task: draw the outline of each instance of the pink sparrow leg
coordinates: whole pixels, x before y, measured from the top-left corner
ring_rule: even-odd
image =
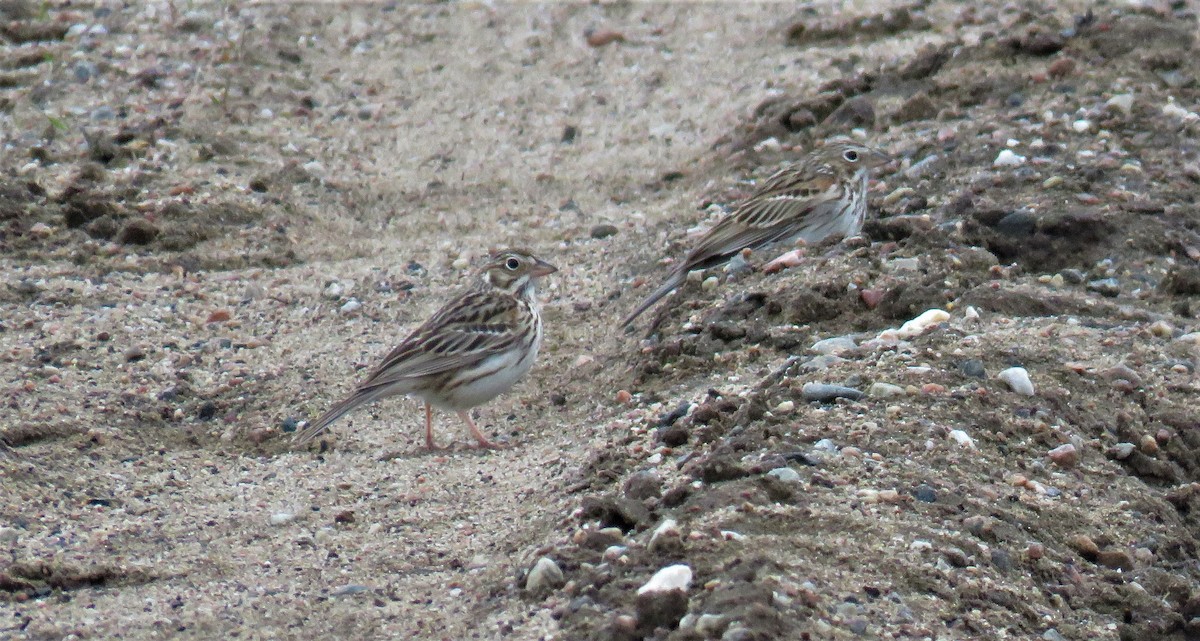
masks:
[[[467,425],[473,437],[477,439],[480,447],[491,449],[499,449],[503,447],[491,441],[477,428],[468,411],[459,411],[457,414]]]

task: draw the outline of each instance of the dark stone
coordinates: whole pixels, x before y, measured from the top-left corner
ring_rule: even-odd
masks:
[[[986,379],[987,374],[982,362],[977,359],[969,359],[959,363],[958,368],[963,375],[972,378]]]
[[[869,98],[860,96],[846,101],[830,114],[825,123],[841,125],[851,128],[861,127],[866,128],[873,128],[876,118],[874,104]]]
[[[207,421],[211,420],[215,417],[217,410],[216,404],[211,401],[207,401],[198,409],[197,418],[203,421]]]
[[[637,595],[635,606],[639,629],[650,633],[657,628],[674,629],[687,611],[688,599],[686,593],[680,589],[666,591],[654,591]]]
[[[658,432],[658,440],[664,445],[670,447],[679,447],[687,443],[690,438],[690,432],[685,426],[676,424]]]
[[[123,244],[146,245],[154,241],[160,233],[160,229],[155,224],[144,218],[135,218],[126,222],[117,234],[116,241]]]
[[[933,488],[925,484],[922,484],[915,489],[915,497],[920,501],[929,503],[933,503],[937,501],[937,493]]]
[[[732,456],[718,453],[714,453],[698,462],[692,473],[694,477],[706,483],[715,483],[733,480],[745,477],[749,475],[748,471],[732,460]]]
[[[581,516],[585,519],[598,519],[601,528],[608,527],[616,527],[626,533],[650,521],[650,512],[641,502],[626,498],[616,498],[589,496],[582,499]]]
[[[654,471],[644,470],[630,475],[623,485],[623,492],[627,498],[640,501],[650,498],[658,498],[662,496],[661,479]]]
[[[691,402],[685,401],[672,411],[661,416],[658,420],[659,427],[669,427],[673,425],[680,419],[686,416],[692,406]]]
[[[616,235],[619,230],[615,225],[609,224],[597,224],[590,229],[590,237],[594,239],[601,239]]]
[[[746,329],[743,325],[729,321],[720,321],[709,324],[708,329],[709,333],[715,338],[726,342],[731,341],[738,340],[745,337],[746,333]]]

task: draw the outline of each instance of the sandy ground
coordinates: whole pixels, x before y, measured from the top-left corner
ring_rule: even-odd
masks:
[[[1163,44],[1137,58],[1098,35],[1040,47],[1037,38],[1079,28],[1082,6],[1042,12],[938,2],[862,23],[821,4],[376,4],[351,6],[114,4],[48,10],[7,2],[0,117],[4,120],[0,343],[5,410],[0,431],[11,447],[0,460],[0,638],[697,638],[1197,638],[1196,353],[1196,183],[1196,82],[1171,54],[1195,50],[1187,7],[1152,7],[1115,26]],[[418,404],[394,398],[339,422],[328,450],[294,451],[287,433],[340,398],[377,359],[464,283],[479,255],[503,245],[527,246],[563,269],[547,282],[544,355],[527,381],[477,412],[482,427],[512,447],[481,453],[452,415],[436,417],[443,452],[423,452]],[[614,327],[688,235],[788,155],[787,148],[852,128],[899,159],[874,186],[873,205],[886,215],[863,248],[843,248],[776,278],[743,275],[714,292],[690,285],[649,341]],[[933,307],[950,308],[951,321],[909,345],[853,349],[819,368],[778,369],[818,339],[848,335],[858,344]],[[683,611],[635,602],[634,590],[670,562],[689,563],[697,574]],[[831,80],[871,76],[870,117],[812,102]],[[859,387],[896,382],[899,397],[810,404],[801,387],[811,381]],[[525,572],[543,555],[555,560],[568,582],[542,594],[524,592]],[[994,377],[1011,364],[1031,370],[1038,396],[1020,398]],[[1033,163],[1011,170],[991,163],[1010,137]],[[1136,94],[1132,118],[1102,107],[1119,90]],[[681,522],[673,545],[648,542],[664,519]],[[996,31],[1026,38],[992,59]],[[1079,463],[1045,457],[1065,442],[1080,450]],[[798,471],[794,487],[767,470]],[[922,77],[911,61],[941,61]],[[940,153],[931,173],[911,168]],[[1184,114],[1163,111],[1168,91]],[[1163,160],[1170,139],[1180,162]]]

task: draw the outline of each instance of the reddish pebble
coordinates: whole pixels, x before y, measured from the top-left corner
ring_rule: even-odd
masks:
[[[1025,551],[1026,557],[1032,560],[1036,560],[1041,558],[1044,556],[1045,550],[1044,545],[1037,543],[1030,543]]]
[[[616,397],[616,402],[623,404],[629,403],[632,399],[632,395],[629,391],[622,389],[617,392]]]
[[[1139,448],[1144,454],[1153,455],[1157,453],[1159,449],[1159,445],[1155,437],[1148,434],[1146,434],[1141,437],[1139,444]]]
[[[591,31],[585,32],[586,42],[593,47],[601,47],[616,42],[625,42],[625,36],[619,32],[606,30],[600,31]]]
[[[47,379],[49,383],[53,384],[57,384],[61,382],[61,377],[56,374],[52,375]]]
[[[865,289],[860,292],[860,297],[869,309],[875,309],[882,300],[886,294],[885,290],[879,289]]]
[[[1078,452],[1073,444],[1068,443],[1059,446],[1049,451],[1048,455],[1051,460],[1062,467],[1073,467],[1078,461]]]
[[[1075,71],[1076,63],[1074,59],[1068,57],[1064,57],[1056,60],[1049,65],[1047,69],[1047,73],[1050,77],[1057,78],[1062,78],[1071,74]]]
[[[1164,445],[1170,440],[1171,436],[1170,432],[1164,428],[1160,428],[1156,433],[1155,438],[1159,445]]]
[[[231,316],[230,312],[226,310],[216,310],[210,314],[205,323],[218,323],[230,320]]]
[[[921,393],[928,395],[937,395],[944,394],[946,390],[945,386],[934,383],[927,383],[921,386]]]

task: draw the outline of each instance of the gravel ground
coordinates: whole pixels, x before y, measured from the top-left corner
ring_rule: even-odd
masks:
[[[0,440],[0,638],[841,639],[1200,639],[1200,380],[1200,212],[1200,86],[1195,75],[1197,19],[1191,4],[898,3],[800,7],[779,4],[315,5],[100,4],[60,7],[16,0],[0,3],[0,383],[6,402]],[[340,421],[323,448],[292,449],[289,433],[342,397],[378,358],[462,285],[479,256],[501,245],[525,245],[563,269],[547,282],[545,351],[528,380],[476,413],[482,428],[512,447],[478,452],[454,416],[436,416],[443,452],[423,452],[418,403],[393,398]],[[690,283],[624,334],[615,323],[658,281],[696,233],[787,159],[833,134],[858,136],[898,158],[877,173],[864,240],[811,249],[801,265],[771,276],[749,268]]]

